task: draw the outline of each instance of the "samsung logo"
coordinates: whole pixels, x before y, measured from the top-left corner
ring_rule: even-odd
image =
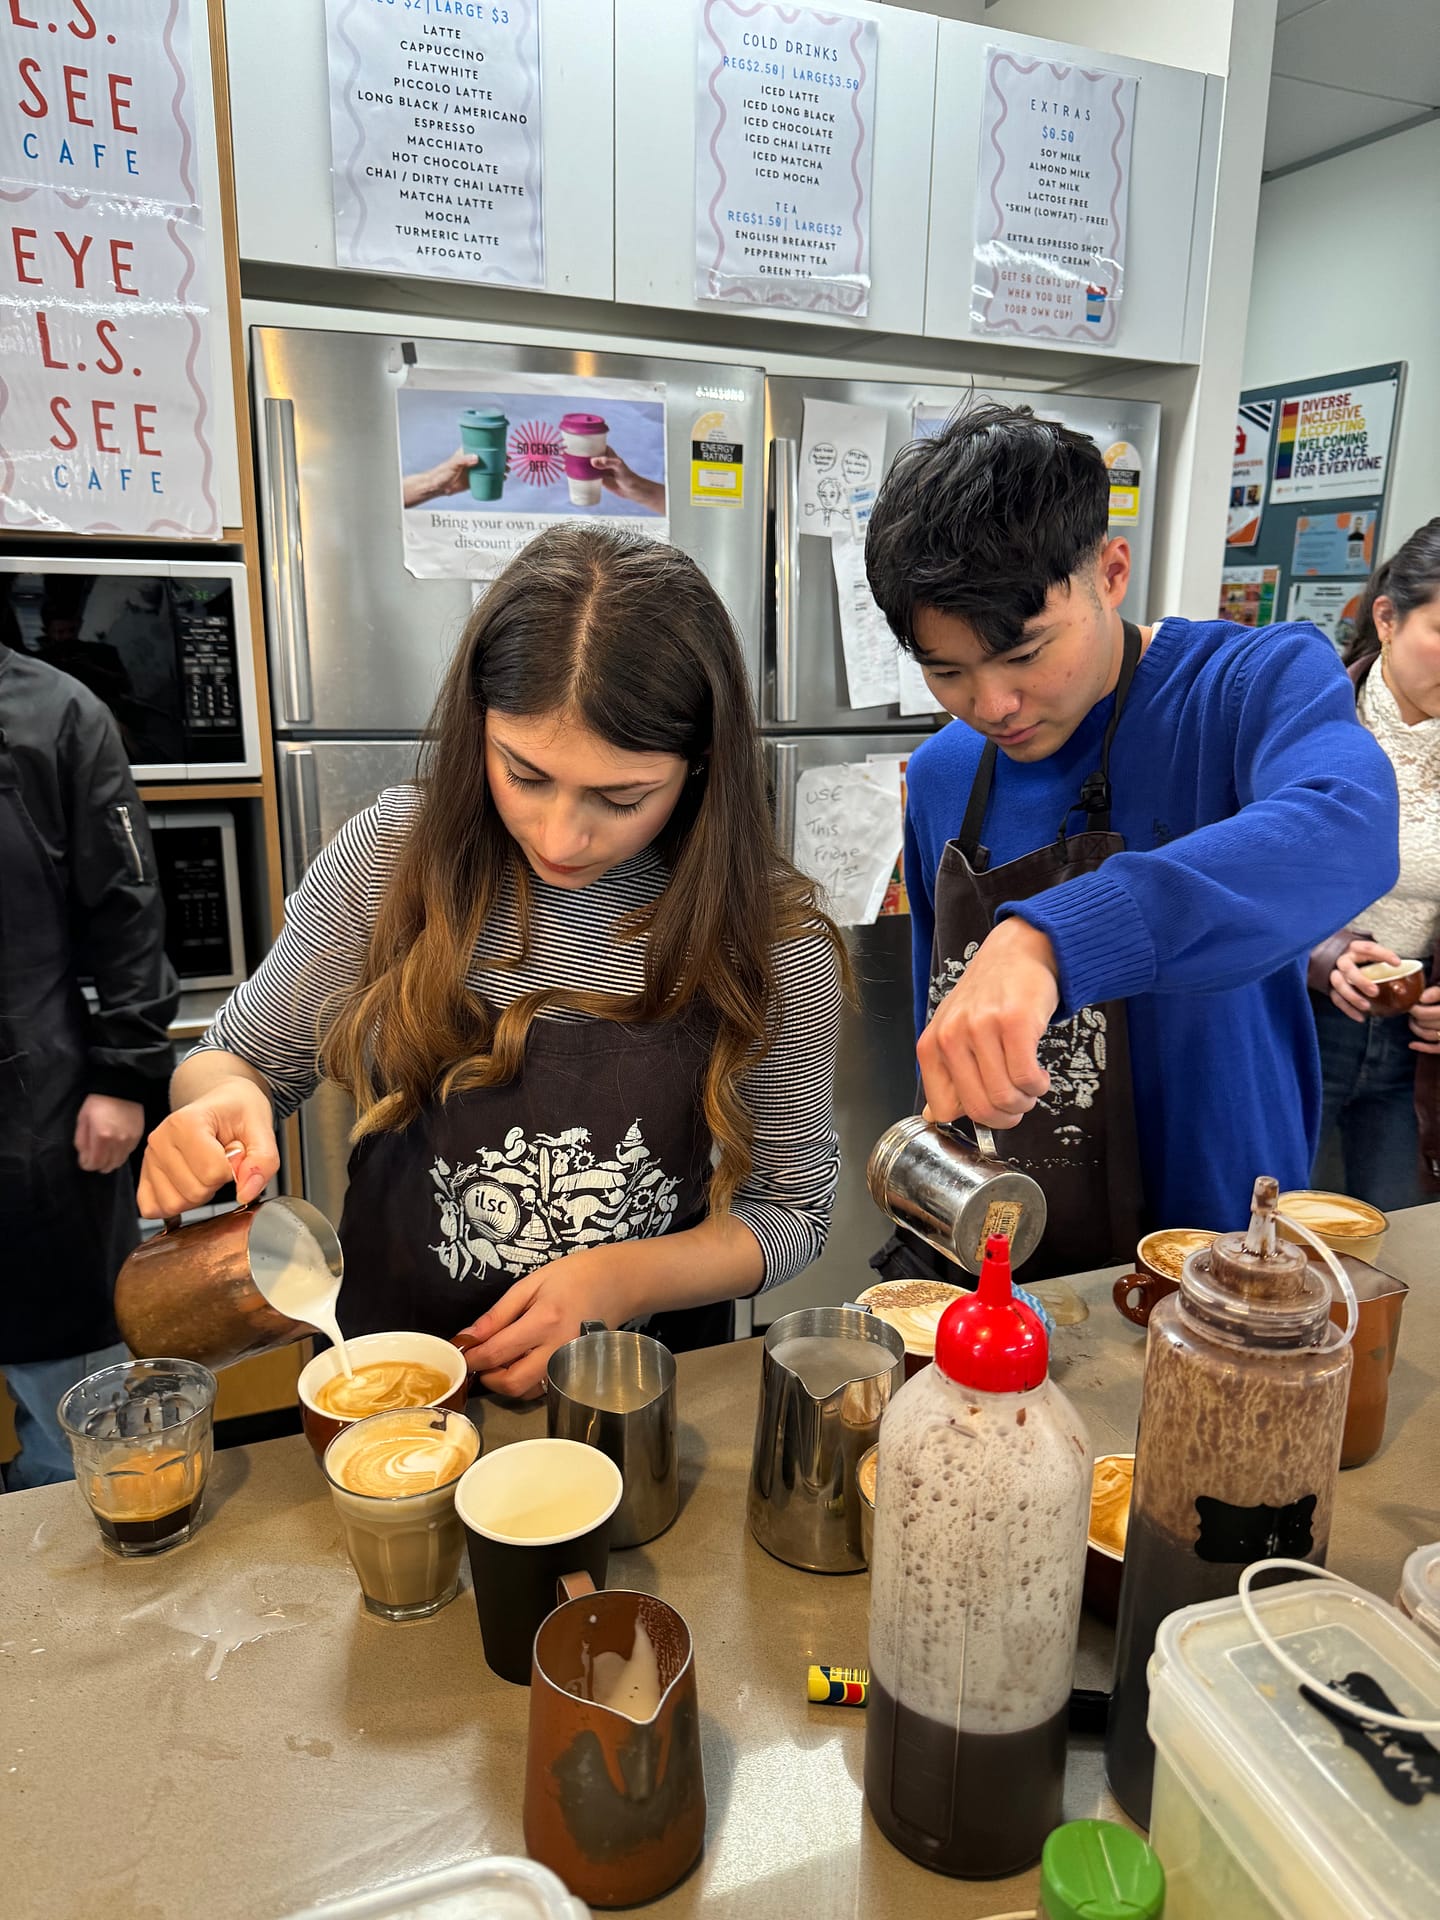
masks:
[[[700,386],[696,388],[697,398],[727,401],[745,401],[748,396],[744,390],[731,388]]]

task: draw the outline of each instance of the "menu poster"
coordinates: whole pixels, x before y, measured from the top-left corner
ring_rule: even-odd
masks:
[[[564,375],[488,373],[470,385],[458,370],[412,367],[397,397],[403,554],[407,570],[419,578],[493,578],[532,538],[560,520],[578,519],[669,539],[665,385]]]
[[[8,230],[0,244],[0,323],[5,348],[0,398],[0,526],[49,533],[215,539],[223,532],[211,424],[209,316],[188,10],[179,4],[143,9],[125,0],[13,0],[0,17],[0,63],[6,74],[0,108],[0,190]]]
[[[760,0],[703,0],[699,19],[696,133],[696,295],[699,299],[862,317],[868,311],[870,199],[878,37],[873,21]]]
[[[1108,346],[1115,342],[1124,283],[1130,162],[1137,82],[1114,72],[1058,64],[988,47],[981,120],[971,323],[978,331]]]
[[[1226,545],[1242,547],[1253,546],[1259,538],[1267,484],[1276,407],[1274,399],[1238,403],[1227,526]]]
[[[339,265],[426,277],[544,288],[539,0],[403,0],[327,0],[335,241]]]
[[[1385,487],[1398,384],[1392,380],[1316,392],[1282,400],[1271,495],[1274,503],[1381,494]]]

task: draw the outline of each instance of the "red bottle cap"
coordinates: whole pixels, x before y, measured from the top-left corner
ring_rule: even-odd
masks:
[[[1011,1393],[1032,1390],[1045,1381],[1048,1365],[1048,1340],[1043,1323],[1031,1308],[1015,1297],[1011,1280],[1009,1239],[995,1234],[988,1239],[977,1292],[952,1303],[941,1318],[935,1341],[935,1365],[948,1379],[964,1387],[982,1392]]]

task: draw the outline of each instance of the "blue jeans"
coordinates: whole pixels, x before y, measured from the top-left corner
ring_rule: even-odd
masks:
[[[5,1365],[3,1375],[16,1405],[15,1425],[21,1452],[0,1471],[4,1491],[14,1491],[72,1480],[73,1464],[69,1446],[58,1420],[57,1405],[68,1388],[94,1371],[129,1360],[129,1350],[121,1343],[99,1351],[56,1360]]]
[[[1322,1113],[1320,1139],[1311,1182],[1321,1190],[1343,1192],[1387,1212],[1424,1203],[1418,1164],[1418,1126],[1414,1104],[1415,1067],[1418,1056],[1408,1050],[1412,1035],[1408,1020],[1401,1016],[1352,1021],[1326,999],[1312,993],[1322,1071]]]

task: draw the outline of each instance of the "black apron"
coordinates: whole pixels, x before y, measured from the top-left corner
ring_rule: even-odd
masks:
[[[685,1231],[706,1218],[712,1142],[702,1108],[711,1033],[702,1021],[690,1017],[648,1024],[540,1018],[530,1025],[521,1072],[510,1084],[471,1090],[428,1104],[408,1129],[364,1138],[350,1157],[350,1182],[339,1231],[346,1259],[339,1314],[346,1335],[402,1328],[451,1337],[493,1306],[513,1283],[578,1248]],[[732,1338],[734,1303],[654,1314],[645,1328],[676,1352]]]
[[[1124,1001],[1083,1008],[1050,1026],[1038,1049],[1039,1062],[1050,1073],[1050,1091],[1015,1127],[997,1134],[997,1152],[1036,1180],[1047,1197],[1046,1235],[1021,1274],[1024,1281],[1083,1272],[1131,1258],[1139,1236],[1144,1208]],[[946,845],[937,874],[929,1012],[931,1019],[995,924],[995,913],[1006,902],[1021,902],[1079,875],[1092,872],[1125,847],[1123,837],[1111,830],[1110,751],[1142,650],[1139,630],[1127,621],[1120,676],[1097,770],[1086,777],[1052,844],[993,868],[981,840],[999,749],[987,742],[975,777],[958,841]],[[892,1240],[873,1263],[889,1278],[916,1271],[940,1273],[941,1259],[910,1234]],[[1072,836],[1067,829],[1076,811],[1088,817],[1086,829]]]
[[[119,1341],[111,1307],[114,1275],[139,1236],[129,1166],[107,1175],[81,1171],[73,1144],[76,1121],[86,1093],[88,1016],[78,982],[65,884],[27,809],[12,752],[0,731],[0,1232],[5,1285],[0,1290],[0,1365],[55,1360],[97,1350]]]

